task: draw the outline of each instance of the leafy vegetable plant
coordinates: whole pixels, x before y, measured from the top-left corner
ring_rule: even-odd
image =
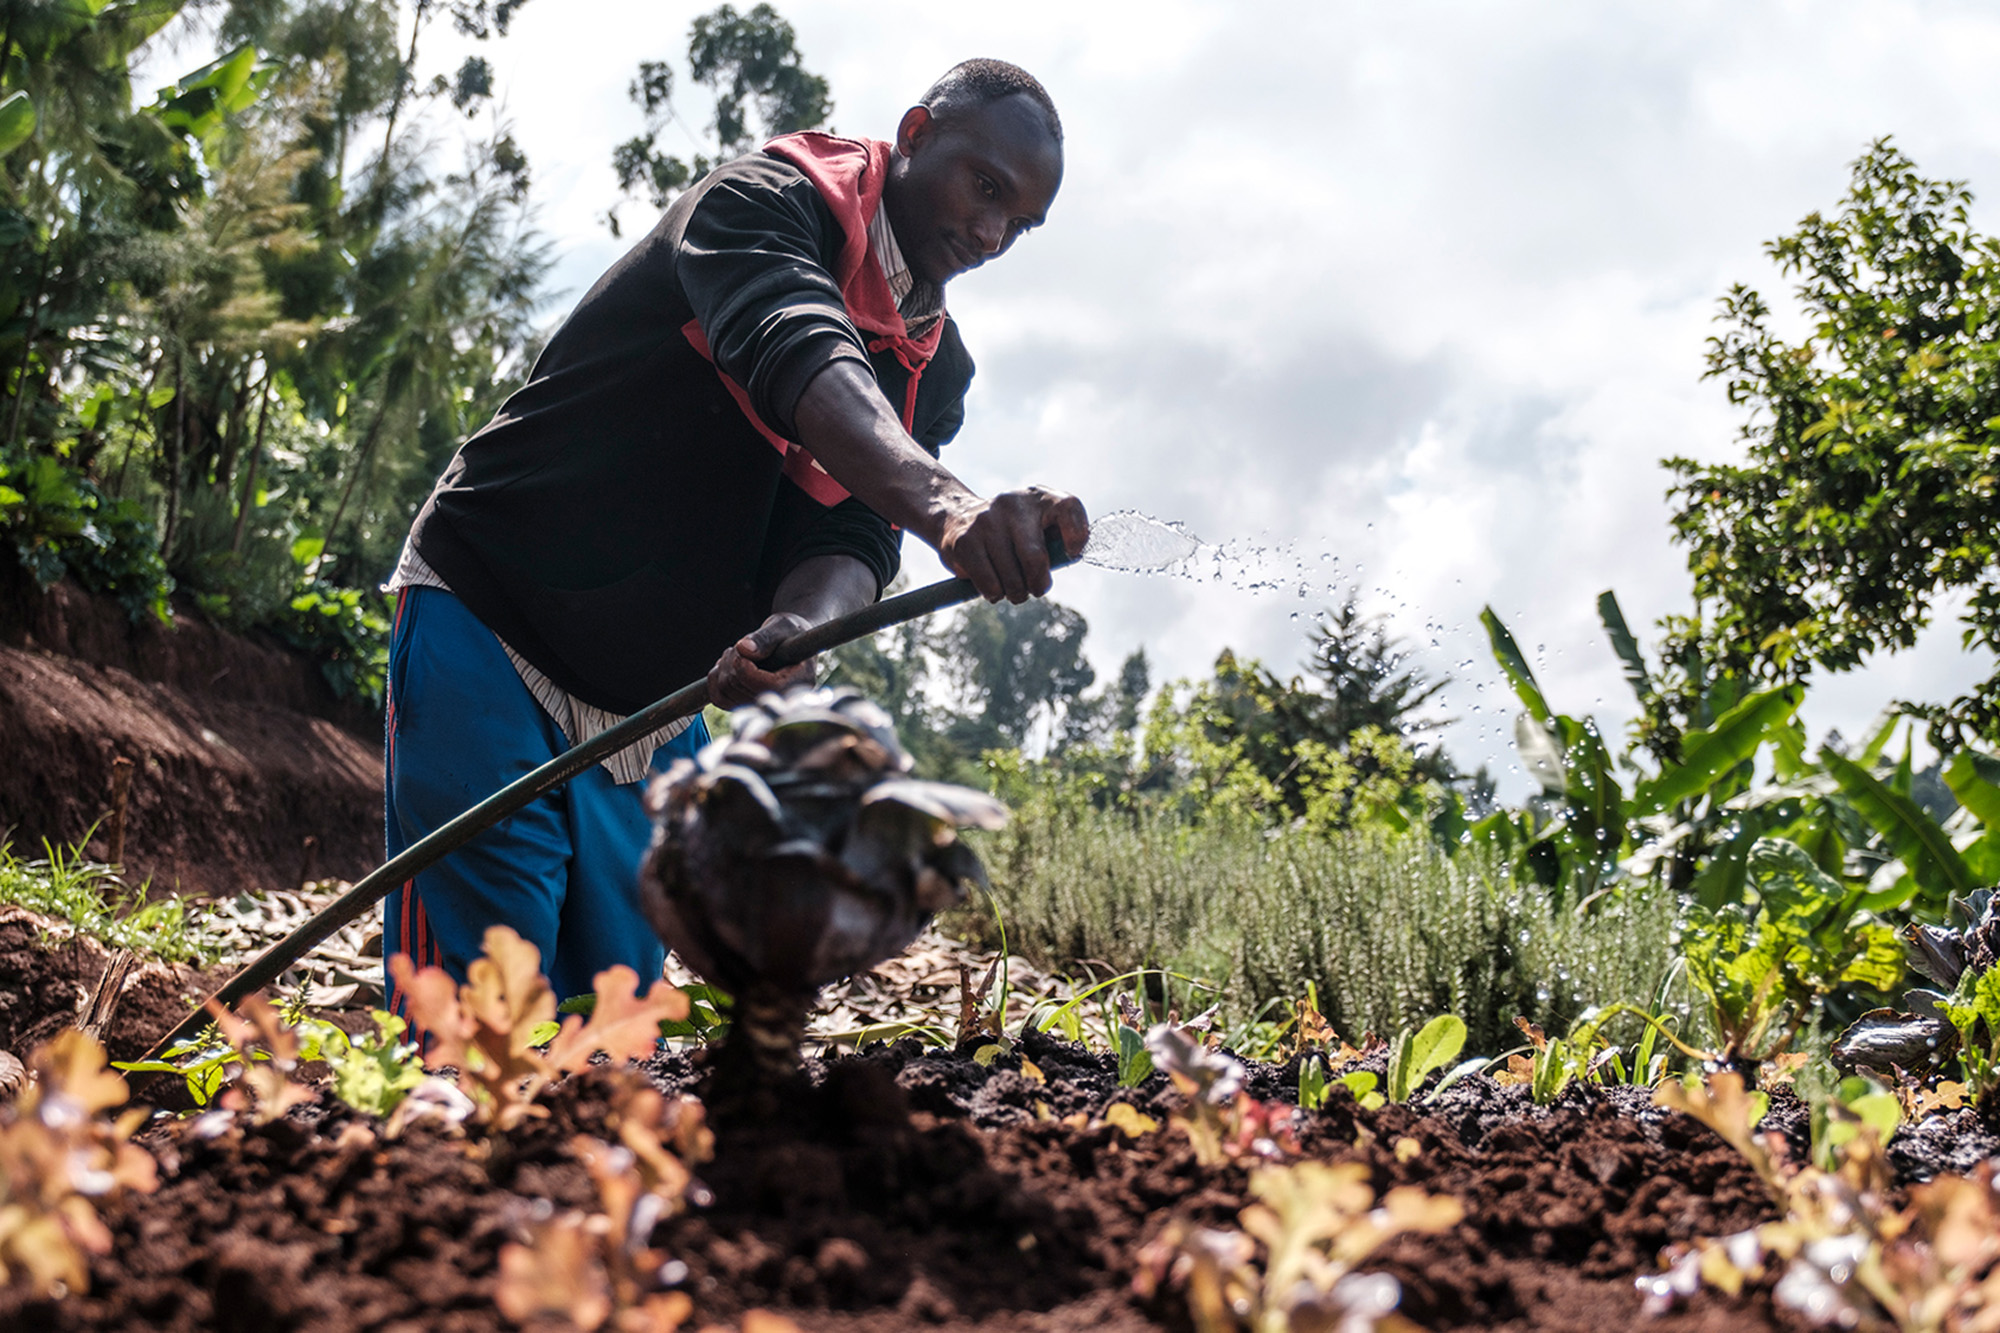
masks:
[[[1828,1105],[1829,1114],[1853,1132],[1828,1138],[1823,1165],[1802,1166],[1787,1160],[1781,1136],[1754,1133],[1757,1106],[1738,1075],[1724,1071],[1703,1085],[1663,1084],[1655,1100],[1700,1119],[1745,1155],[1785,1214],[1782,1219],[1735,1235],[1670,1249],[1662,1257],[1666,1271],[1637,1279],[1649,1312],[1665,1311],[1706,1284],[1733,1295],[1782,1266],[1772,1297],[1811,1324],[1884,1333],[1961,1333],[2000,1326],[2000,1284],[1990,1273],[2000,1254],[2000,1196],[1993,1163],[1982,1164],[1971,1177],[1942,1176],[1909,1188],[1907,1207],[1894,1206],[1894,1183],[1877,1128],[1883,1108],[1862,1105],[1873,1093]]]
[[[477,1119],[500,1132],[548,1112],[534,1100],[551,1081],[584,1067],[599,1049],[618,1061],[643,1058],[654,1052],[662,1022],[687,1020],[691,1008],[685,996],[663,980],[654,982],[644,997],[638,995],[638,976],[629,968],[617,965],[596,976],[596,999],[588,1020],[570,1014],[552,1034],[548,1030],[556,1012],[556,1000],[540,970],[540,952],[508,927],[495,925],[484,934],[484,954],[468,967],[468,982],[462,988],[441,968],[416,969],[406,955],[395,955],[389,965],[416,1024],[429,1040],[428,1060],[457,1068],[477,1107]]]
[[[1210,1049],[1192,1033],[1170,1024],[1155,1025],[1145,1040],[1152,1061],[1188,1102],[1187,1113],[1174,1115],[1172,1122],[1187,1133],[1200,1164],[1213,1167],[1242,1157],[1279,1158],[1297,1149],[1290,1131],[1295,1108],[1260,1102],[1244,1090],[1245,1068],[1230,1056]]]
[[[1219,1230],[1175,1222],[1141,1252],[1134,1287],[1146,1299],[1165,1286],[1183,1287],[1197,1333],[1288,1333],[1296,1329],[1411,1331],[1416,1327],[1394,1313],[1402,1291],[1393,1276],[1355,1272],[1359,1263],[1390,1237],[1406,1232],[1437,1233],[1457,1224],[1464,1212],[1457,1201],[1409,1187],[1392,1189],[1377,1202],[1365,1164],[1301,1162],[1290,1166],[1262,1166],[1252,1173],[1249,1189],[1255,1201],[1238,1215],[1240,1230]]]
[[[1450,1065],[1463,1049],[1467,1033],[1465,1022],[1454,1014],[1436,1016],[1414,1033],[1403,1029],[1391,1044],[1385,1091],[1389,1100],[1400,1103],[1408,1101],[1429,1075]]]
[[[1756,903],[1733,903],[1714,909],[1691,905],[1682,932],[1689,979],[1706,1000],[1715,1028],[1723,1040],[1722,1059],[1752,1067],[1784,1051],[1811,1014],[1813,1001],[1851,985],[1887,991],[1901,976],[1901,959],[1892,930],[1864,907],[1865,886],[1846,886],[1824,873],[1798,845],[1779,838],[1760,838],[1748,857]]]
[[[504,1315],[525,1326],[554,1316],[591,1331],[610,1323],[621,1333],[672,1333],[689,1317],[693,1303],[684,1292],[662,1289],[672,1267],[668,1256],[650,1245],[655,1225],[680,1211],[692,1197],[706,1197],[690,1170],[712,1155],[713,1137],[705,1125],[701,1105],[689,1098],[668,1098],[634,1080],[626,1080],[615,1094],[608,1126],[616,1130],[617,1143],[579,1134],[571,1142],[571,1154],[584,1165],[596,1189],[601,1213],[570,1212],[536,1226],[533,1245],[510,1243],[502,1247],[495,1303]]]
[[[0,1286],[22,1273],[43,1293],[82,1292],[89,1287],[88,1255],[109,1253],[113,1237],[98,1216],[96,1203],[127,1192],[150,1193],[158,1186],[155,1160],[129,1139],[148,1114],[137,1107],[114,1119],[109,1114],[130,1096],[125,1081],[106,1068],[104,1048],[93,1038],[72,1028],[30,1056],[34,1078],[12,1107],[0,1107]]]

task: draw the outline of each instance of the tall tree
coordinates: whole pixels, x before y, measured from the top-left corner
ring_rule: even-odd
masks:
[[[721,162],[748,152],[759,139],[824,126],[833,109],[828,83],[804,67],[793,27],[768,3],[759,3],[744,14],[725,4],[697,17],[691,25],[687,62],[689,75],[713,94],[713,114],[694,152],[685,158],[659,148],[660,133],[678,121],[674,104],[675,70],[668,61],[642,61],[627,92],[644,114],[644,131],[616,147],[611,160],[622,191],[629,196],[642,194],[654,209],[664,209],[674,197]],[[621,234],[617,205],[604,216],[614,236]]]
[[[1832,215],[1812,214],[1766,249],[1794,287],[1810,331],[1794,342],[1773,330],[1771,308],[1754,289],[1737,284],[1720,304],[1725,330],[1709,341],[1708,375],[1723,380],[1730,402],[1745,410],[1741,463],[1670,459],[1677,540],[1685,544],[1702,618],[1693,630],[1711,667],[1758,681],[1803,679],[1813,667],[1839,671],[1915,643],[1941,598],[1962,595],[1964,645],[2000,651],[2000,284],[2000,243],[1975,231],[1969,220],[1970,193],[1963,183],[1928,179],[1886,138],[1854,162],[1848,194]],[[1916,707],[1946,748],[1969,736],[2000,743],[2000,671],[1949,703]]]
[[[1357,591],[1350,589],[1341,604],[1318,617],[1308,635],[1312,645],[1307,671],[1321,683],[1326,701],[1319,720],[1324,739],[1340,747],[1365,727],[1404,738],[1414,750],[1435,737],[1451,720],[1426,712],[1427,705],[1450,684],[1449,676],[1430,680],[1379,615],[1365,615],[1359,608]],[[1433,744],[1421,752],[1419,770],[1445,783],[1459,776],[1442,748]]]

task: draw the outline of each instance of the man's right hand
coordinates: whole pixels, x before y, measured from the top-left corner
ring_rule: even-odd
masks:
[[[988,500],[971,497],[948,515],[937,548],[944,563],[956,573],[969,579],[986,601],[1018,604],[1046,594],[1053,584],[1045,532],[1052,527],[1061,533],[1066,550],[1073,556],[1081,553],[1089,536],[1089,523],[1083,505],[1076,497],[1037,486],[1001,493]]]

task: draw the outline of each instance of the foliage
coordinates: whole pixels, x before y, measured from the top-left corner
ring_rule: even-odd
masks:
[[[1006,795],[1015,815],[1007,829],[980,840],[997,901],[1005,908],[1010,948],[1059,971],[1089,959],[1116,974],[1151,969],[1200,978],[1223,993],[1226,1022],[1241,1024],[1273,1001],[1287,1004],[1313,984],[1328,1022],[1355,1038],[1369,1031],[1390,1033],[1444,1011],[1464,1016],[1470,1049],[1493,1051],[1510,1044],[1513,1014],[1563,1030],[1593,1001],[1647,996],[1668,971],[1677,903],[1662,886],[1633,883],[1587,918],[1560,907],[1552,891],[1477,845],[1449,855],[1422,834],[1256,829],[1213,819],[1194,825],[1171,813],[1098,808],[1089,784],[1043,775]],[[953,919],[956,929],[986,940],[989,922],[969,913]]]
[[[1799,846],[1779,838],[1759,839],[1749,857],[1753,901],[1711,909],[1691,904],[1683,925],[1683,947],[1689,979],[1705,999],[1726,1060],[1758,1063],[1784,1051],[1822,998],[1850,985],[1881,993],[1894,987],[1901,975],[1901,957],[1892,931],[1864,907],[1865,888],[1845,885],[1823,872]]]
[[[273,629],[323,656],[335,688],[379,698],[380,619],[368,589],[387,573],[416,504],[458,439],[492,411],[522,369],[547,257],[526,222],[527,162],[505,129],[463,139],[464,168],[440,172],[423,108],[446,99],[470,115],[491,93],[491,68],[474,56],[454,79],[416,80],[420,35],[441,15],[475,39],[502,33],[522,0],[409,0],[407,49],[401,45],[395,0],[239,0],[216,8],[221,57],[134,106],[130,75],[182,3],[59,6],[10,19],[0,81],[0,142],[20,139],[0,165],[0,325],[0,529],[19,561],[45,586],[66,574],[144,614],[166,615],[175,588],[229,626]]]
[[[624,1080],[614,1092],[607,1127],[617,1131],[616,1144],[583,1134],[572,1138],[571,1153],[584,1166],[596,1190],[601,1212],[590,1216],[575,1211],[535,1225],[532,1245],[510,1242],[501,1248],[495,1303],[505,1317],[530,1327],[553,1315],[588,1331],[610,1324],[621,1333],[672,1333],[691,1314],[692,1302],[684,1292],[661,1290],[660,1278],[669,1268],[667,1255],[649,1246],[654,1226],[703,1193],[689,1171],[712,1155],[713,1135],[707,1130],[700,1104],[689,1098],[666,1098],[652,1088]]]
[[[1992,1327],[2000,1311],[2000,1279],[1991,1271],[2000,1251],[2000,1199],[1992,1163],[1980,1166],[1970,1178],[1946,1175],[1909,1188],[1907,1205],[1898,1209],[1893,1177],[1876,1128],[1857,1124],[1822,1167],[1789,1162],[1780,1135],[1754,1133],[1757,1109],[1736,1074],[1720,1073],[1703,1086],[1668,1082],[1655,1097],[1659,1103],[1695,1116],[1744,1154],[1783,1211],[1782,1219],[1732,1236],[1675,1247],[1663,1254],[1664,1274],[1637,1279],[1649,1312],[1662,1313],[1706,1284],[1733,1295],[1782,1266],[1772,1298],[1813,1325],[1896,1333],[1964,1333]]]
[[[638,993],[638,977],[628,968],[616,965],[595,977],[596,1000],[588,1020],[570,1014],[554,1034],[547,1031],[556,1013],[555,997],[541,971],[539,951],[506,926],[494,925],[483,936],[483,954],[468,967],[468,982],[460,987],[441,967],[416,968],[405,954],[392,957],[388,964],[398,990],[407,997],[410,1018],[426,1039],[428,1063],[457,1068],[476,1102],[479,1121],[502,1133],[529,1119],[548,1115],[535,1099],[554,1078],[582,1069],[600,1049],[617,1061],[647,1057],[655,1050],[662,1022],[687,1019],[690,1007],[684,995],[663,980],[655,980],[642,998]]]
[[[112,1201],[126,1192],[151,1193],[158,1184],[154,1158],[129,1140],[149,1114],[137,1107],[112,1120],[108,1113],[128,1100],[127,1083],[105,1067],[105,1051],[94,1038],[70,1028],[30,1056],[34,1078],[11,1107],[0,1106],[0,1287],[24,1273],[40,1292],[52,1296],[89,1290],[88,1255],[109,1253],[113,1237],[97,1214],[97,1201]]]
[[[1744,462],[1715,464],[1672,458],[1675,536],[1686,545],[1698,600],[1710,614],[1695,632],[1710,659],[1751,680],[1798,681],[1814,666],[1836,671],[1858,666],[1872,653],[1910,647],[1942,597],[1965,594],[1964,644],[2000,647],[2000,552],[1993,523],[2000,394],[1993,371],[2000,354],[2000,248],[1972,228],[1965,185],[1924,178],[1909,157],[1884,138],[1854,162],[1849,190],[1835,213],[1814,213],[1766,248],[1794,289],[1811,331],[1794,343],[1773,332],[1771,308],[1757,292],[1739,284],[1720,303],[1725,330],[1709,342],[1708,371],[1746,413]],[[1944,705],[1921,708],[1945,749],[1970,736],[2000,741],[2000,676]]]
[[[157,530],[134,501],[111,499],[95,481],[75,471],[56,455],[14,456],[0,450],[0,529],[12,542],[16,559],[43,590],[70,575],[86,589],[115,597],[135,619],[148,615],[163,620],[171,618],[167,597],[174,585],[160,556]]]
[[[688,159],[664,153],[658,147],[659,134],[677,119],[673,103],[675,69],[666,61],[642,61],[627,93],[644,114],[644,131],[615,148],[611,160],[621,191],[628,195],[642,192],[654,209],[664,210],[673,198],[723,162],[749,152],[756,139],[822,127],[833,112],[828,81],[804,69],[794,30],[769,3],[759,3],[742,14],[726,3],[696,17],[691,24],[687,63],[691,77],[714,93],[714,117],[705,130],[712,138]],[[614,236],[621,234],[615,206],[604,217]]]
[[[191,917],[184,901],[176,896],[147,902],[145,888],[128,888],[114,867],[85,860],[81,850],[67,850],[44,842],[42,859],[21,861],[6,842],[0,839],[0,903],[11,904],[67,923],[80,933],[111,947],[169,961],[208,966],[219,956],[219,946],[202,934],[200,917]]]
[[[1464,1213],[1457,1201],[1409,1187],[1393,1188],[1377,1202],[1365,1164],[1303,1162],[1287,1166],[1262,1166],[1252,1173],[1248,1189],[1256,1201],[1239,1213],[1239,1230],[1223,1231],[1176,1221],[1141,1251],[1135,1290],[1148,1299],[1164,1286],[1185,1287],[1190,1316],[1198,1333],[1283,1333],[1292,1329],[1410,1330],[1416,1327],[1393,1313],[1402,1293],[1393,1276],[1357,1273],[1358,1264],[1392,1236],[1406,1232],[1438,1233],[1457,1225]]]

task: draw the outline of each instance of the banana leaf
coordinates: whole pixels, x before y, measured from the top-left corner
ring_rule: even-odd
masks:
[[[1642,705],[1652,693],[1652,683],[1643,655],[1635,637],[1630,630],[1613,591],[1607,590],[1600,594],[1597,605],[1600,617],[1614,651],[1620,660],[1626,681]]]
[[[1941,908],[1952,894],[1969,894],[1978,885],[1942,827],[1909,797],[1881,782],[1854,761],[1829,748],[1821,748],[1820,761],[1834,777],[1851,804],[1903,862],[1934,907]]]
[[[1481,621],[1486,628],[1495,658],[1530,716],[1539,722],[1549,722],[1551,712],[1528,663],[1517,642],[1489,605],[1482,610]]]
[[[1957,754],[1944,769],[1943,777],[1955,797],[1990,833],[2000,829],[2000,759],[1968,750]]]
[[[1683,762],[1636,786],[1627,812],[1629,818],[1642,818],[1671,808],[1706,793],[1719,779],[1753,757],[1770,736],[1788,723],[1804,698],[1798,687],[1781,687],[1749,696],[1723,714],[1710,730],[1689,733],[1683,744]]]

